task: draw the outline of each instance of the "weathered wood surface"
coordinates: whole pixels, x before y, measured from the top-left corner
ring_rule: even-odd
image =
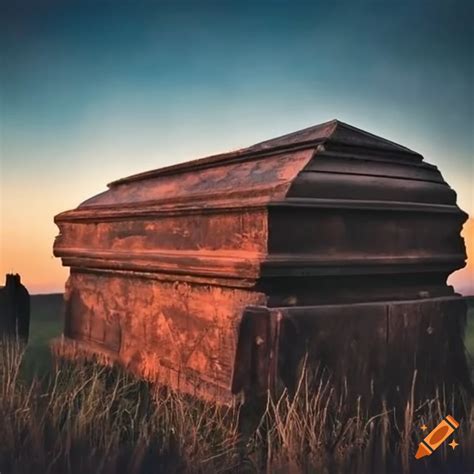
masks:
[[[30,297],[28,291],[21,283],[20,275],[16,274],[7,274],[5,286],[0,288],[0,339],[4,337],[11,338],[17,338],[23,342],[27,342],[29,334],[30,312]]]
[[[342,359],[361,363],[351,373],[372,374],[366,364],[389,367],[397,349],[386,340],[387,308],[403,308],[404,318],[417,328],[412,334],[421,334],[419,313],[427,301],[449,298],[455,308],[458,298],[446,281],[450,273],[464,266],[466,255],[460,232],[467,215],[456,206],[456,196],[436,167],[424,162],[422,155],[336,120],[237,151],[147,172],[111,183],[109,190],[54,218],[60,230],[53,251],[72,270],[67,286],[65,339],[55,350],[74,357],[75,353],[97,354],[122,363],[141,375],[202,397],[228,402],[234,390],[263,387],[271,372],[268,362],[261,362],[256,374],[247,350],[254,326],[251,315],[242,319],[247,307],[267,307],[270,320],[282,308],[306,308],[305,333],[315,334],[314,347],[318,348],[324,334],[328,353],[312,352],[316,359],[324,358],[329,369],[337,373]],[[281,345],[279,361],[297,358],[298,349],[279,342],[282,336],[273,320],[265,330],[276,338],[269,350]],[[417,352],[421,339],[404,335],[408,329],[393,322],[390,340],[403,340],[407,351]],[[351,343],[354,333],[360,334],[361,345],[350,354],[340,349]],[[281,364],[272,379],[289,379],[291,370]],[[418,356],[441,363],[444,352],[433,355],[422,349]],[[379,303],[362,315],[357,304]],[[449,361],[440,375],[440,384],[450,371]],[[362,375],[359,382],[354,378],[354,389],[368,381]],[[244,373],[254,373],[250,382],[241,378]],[[436,324],[447,320],[443,309]],[[462,329],[454,320],[449,327]],[[258,349],[265,352],[267,341]],[[335,308],[328,317],[327,307]]]
[[[349,397],[354,401],[359,397],[379,405],[383,399],[391,406],[404,406],[413,387],[416,399],[423,398],[426,393],[434,394],[442,384],[445,395],[452,393],[454,388],[469,387],[469,369],[464,352],[463,337],[467,306],[463,299],[456,297],[441,297],[406,301],[385,301],[365,303],[270,308],[266,307],[251,307],[246,309],[240,329],[237,357],[240,363],[234,374],[232,390],[236,393],[243,391],[250,396],[263,396],[268,390],[275,391],[277,379],[292,393],[296,389],[303,365],[311,372],[325,373],[339,390],[350,387]]]

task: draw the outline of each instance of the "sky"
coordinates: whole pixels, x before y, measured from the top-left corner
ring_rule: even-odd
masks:
[[[0,277],[11,270],[19,273],[32,294],[63,291],[68,272],[51,253],[57,230],[52,217],[105,190],[108,182],[131,174],[238,148],[335,118],[401,144],[424,155],[427,161],[438,166],[447,182],[457,191],[459,206],[474,217],[474,64],[473,2],[444,0],[328,1],[175,1],[169,2],[78,1],[0,2]],[[465,271],[459,281],[461,286],[474,280],[470,258],[470,278]]]

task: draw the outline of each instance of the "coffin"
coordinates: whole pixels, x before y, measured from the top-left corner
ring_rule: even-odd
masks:
[[[117,361],[138,375],[202,398],[229,404],[236,393],[263,393],[281,385],[294,386],[305,354],[309,363],[322,365],[339,380],[361,393],[375,380],[382,391],[410,387],[415,369],[425,391],[435,383],[470,383],[461,339],[466,309],[462,298],[445,282],[450,273],[465,265],[465,248],[460,232],[467,215],[456,206],[456,195],[435,167],[414,151],[335,120],[239,150],[142,173],[110,183],[107,191],[54,218],[60,232],[54,244],[54,253],[70,271],[65,293],[66,309],[64,337],[55,343],[55,351],[66,358],[94,355],[107,361]]]

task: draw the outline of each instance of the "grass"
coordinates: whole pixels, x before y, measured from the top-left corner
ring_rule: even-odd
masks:
[[[49,348],[49,341],[53,338],[60,335],[63,329],[63,312],[64,306],[62,294],[51,294],[47,295],[33,295],[31,298],[31,311],[30,334],[28,345],[23,361],[27,372],[31,374],[35,373],[44,374],[49,373],[51,366],[51,354]]]
[[[466,349],[474,360],[474,298],[471,299],[468,311],[467,324],[465,340]]]
[[[415,462],[413,455],[420,440],[419,426],[423,424],[433,427],[445,416],[447,403],[439,396],[418,405],[412,399],[397,418],[391,409],[371,418],[358,406],[348,407],[344,397],[335,398],[330,380],[321,373],[302,375],[296,395],[291,399],[284,392],[278,401],[267,400],[265,411],[256,428],[247,438],[239,437],[240,406],[223,408],[140,382],[125,372],[91,363],[64,363],[55,367],[44,379],[23,377],[21,372],[23,349],[10,341],[3,341],[0,351],[0,471],[11,473],[70,473],[233,472],[282,472],[346,473],[461,472],[468,465],[474,438],[471,426],[464,420],[457,436],[464,442],[454,453],[444,448],[429,458]]]
[[[414,460],[414,452],[423,435],[419,428],[423,423],[432,428],[448,413],[450,404],[439,392],[427,401],[409,400],[402,414],[388,408],[371,417],[359,405],[349,406],[345,397],[335,397],[331,382],[324,374],[303,372],[295,398],[290,399],[285,392],[278,400],[267,399],[263,415],[244,438],[238,428],[244,414],[238,405],[227,408],[217,407],[137,380],[125,372],[86,362],[51,366],[46,342],[62,331],[60,298],[49,297],[33,297],[30,345],[26,350],[11,341],[2,341],[0,348],[0,473],[95,473],[252,472],[285,473],[293,472],[326,474],[471,473],[474,468],[474,422],[465,418],[455,437],[461,445],[454,451],[444,445],[428,458]],[[474,324],[472,308],[466,342],[473,354]]]

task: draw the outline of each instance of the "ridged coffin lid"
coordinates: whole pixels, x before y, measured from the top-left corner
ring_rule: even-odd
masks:
[[[89,218],[88,210],[107,213],[107,209],[122,209],[146,205],[159,206],[163,212],[167,208],[240,206],[265,204],[285,199],[291,186],[301,172],[315,156],[328,158],[332,152],[335,158],[329,158],[337,169],[341,166],[337,158],[346,154],[360,163],[360,159],[378,162],[394,162],[400,167],[408,166],[426,175],[439,175],[436,167],[422,162],[423,156],[402,146],[336,120],[331,121],[234,151],[145,172],[117,180],[108,185],[109,190],[87,200],[76,209],[59,215],[55,220]]]
[[[67,266],[167,274],[170,279],[178,273],[191,277],[232,278],[232,285],[251,286],[258,278],[317,275],[404,274],[410,272],[438,272],[442,278],[464,265],[465,251],[459,233],[466,216],[456,204],[456,194],[444,180],[436,166],[424,162],[421,155],[407,148],[341,122],[334,120],[232,152],[213,156],[135,175],[111,183],[108,190],[55,217],[61,232],[54,245],[54,254],[63,258],[63,263]]]
[[[251,146],[227,153],[219,154],[141,173],[117,180],[107,185],[110,187],[154,177],[187,172],[238,161],[255,156],[279,153],[299,149],[315,147],[319,145],[329,145],[347,147],[355,147],[383,153],[406,157],[416,161],[422,161],[423,157],[419,154],[403,146],[347,124],[338,120],[333,120],[255,144]]]
[[[382,195],[389,196],[384,188],[381,193],[375,187],[368,193],[360,193],[360,178],[367,177],[365,187],[372,187],[371,177],[384,176],[400,179],[390,181],[390,185],[401,186],[388,201],[406,201],[430,203],[433,194],[435,203],[451,206],[451,210],[455,212],[455,194],[444,181],[436,167],[424,161],[421,155],[405,147],[337,120],[333,120],[234,151],[207,157],[153,170],[116,180],[108,185],[108,190],[83,202],[75,209],[61,213],[54,219],[57,223],[63,220],[94,219],[129,216],[133,207],[135,215],[153,212],[166,212],[179,209],[207,209],[229,207],[261,206],[295,197],[346,198],[362,200],[383,199]],[[414,186],[417,182],[431,188],[421,198],[418,191],[413,194],[401,192],[405,184]],[[305,171],[318,171],[323,181],[307,186]],[[354,177],[341,182],[336,176]],[[335,175],[334,183],[322,178]]]

